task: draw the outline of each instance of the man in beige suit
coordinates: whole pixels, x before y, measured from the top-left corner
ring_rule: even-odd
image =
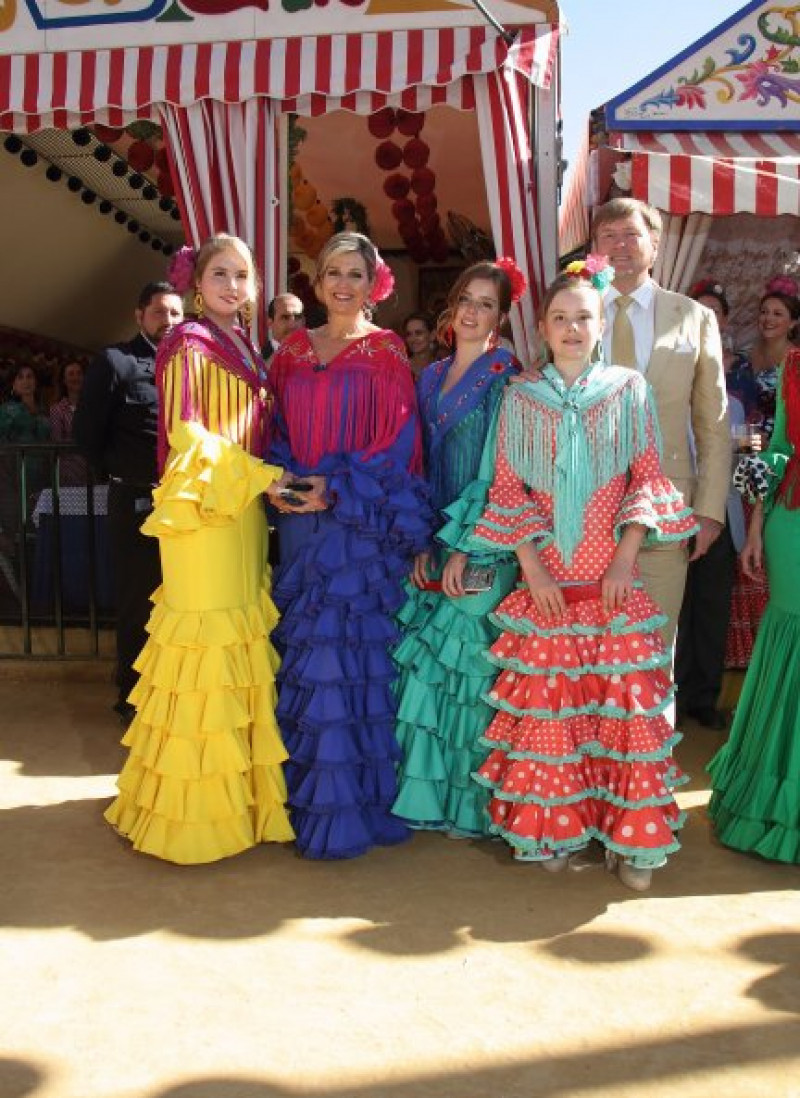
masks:
[[[593,233],[594,250],[609,257],[616,279],[605,295],[605,351],[607,360],[641,370],[653,389],[663,440],[663,471],[682,492],[687,503],[693,507],[700,527],[688,556],[685,544],[668,544],[640,552],[639,565],[646,589],[668,617],[664,632],[666,644],[673,647],[685,584],[687,563],[704,555],[723,529],[731,469],[731,449],[721,344],[716,318],[710,310],[686,296],[662,289],[650,277],[661,235],[661,219],[657,209],[632,198],[615,198],[598,209],[594,214]]]

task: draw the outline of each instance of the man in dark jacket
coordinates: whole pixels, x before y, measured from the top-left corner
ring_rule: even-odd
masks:
[[[117,619],[117,676],[118,698],[114,707],[126,726],[134,713],[127,699],[137,677],[132,665],[145,642],[150,596],[160,583],[160,567],[157,540],[141,535],[141,526],[152,509],[151,492],[158,479],[156,456],[157,422],[157,394],[155,382],[155,359],[158,342],[183,319],[182,299],[168,282],[153,282],[143,287],[135,313],[139,334],[132,340],[105,348],[91,364],[85,378],[74,420],[74,438],[91,462],[97,476],[109,478],[108,519],[116,589]]]

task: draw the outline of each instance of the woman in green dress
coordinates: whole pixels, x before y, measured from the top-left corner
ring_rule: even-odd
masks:
[[[484,836],[489,823],[484,810],[489,795],[470,778],[485,753],[477,744],[491,717],[491,711],[482,698],[496,674],[484,654],[499,634],[487,617],[514,582],[516,569],[513,557],[478,576],[486,591],[466,593],[476,583],[475,560],[459,550],[460,516],[475,494],[482,497],[487,486],[478,479],[484,445],[508,379],[520,369],[512,353],[497,346],[500,328],[511,305],[523,291],[524,279],[511,260],[474,264],[459,277],[450,294],[438,330],[454,352],[424,369],[417,388],[425,449],[426,473],[439,523],[438,546],[417,556],[407,602],[398,616],[404,636],[394,655],[400,671],[396,689],[399,701],[397,737],[403,751],[393,812],[413,828],[445,831],[451,837]]]
[[[774,431],[768,449],[760,455],[742,460],[734,481],[756,503],[741,561],[746,575],[752,578],[766,562],[770,596],[760,627],[728,742],[708,765],[714,787],[709,809],[719,840],[730,847],[782,862],[800,864],[800,588],[796,579],[800,573],[800,351],[788,352],[779,380]]]

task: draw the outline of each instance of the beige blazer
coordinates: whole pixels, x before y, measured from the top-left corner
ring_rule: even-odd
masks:
[[[696,513],[724,523],[730,479],[731,447],[721,343],[717,322],[712,312],[692,299],[655,286],[654,344],[646,375],[654,394],[662,434],[664,470]],[[690,424],[697,458],[692,453],[689,436]]]

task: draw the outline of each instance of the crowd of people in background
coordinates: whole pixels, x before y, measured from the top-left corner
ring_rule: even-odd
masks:
[[[673,792],[683,779],[672,755],[680,724],[686,717],[719,732],[728,725],[719,703],[724,668],[749,668],[730,739],[713,762],[712,818],[723,843],[781,861],[800,862],[797,594],[800,412],[800,296],[792,278],[773,278],[760,298],[757,339],[748,350],[736,349],[726,288],[706,277],[684,295],[664,290],[650,277],[662,232],[657,210],[623,197],[596,210],[591,255],[569,265],[546,292],[538,313],[543,356],[524,369],[509,342],[508,315],[527,287],[509,259],[476,263],[457,278],[441,318],[412,312],[395,333],[372,324],[372,310],[393,291],[393,276],[368,237],[340,232],[322,248],[314,276],[322,323],[309,328],[300,299],[285,292],[268,304],[269,336],[259,351],[246,335],[257,292],[252,254],[242,241],[222,233],[174,261],[168,282],[146,286],[136,308],[137,338],[102,352],[85,375],[80,363],[65,363],[50,413],[39,404],[35,371],[20,366],[0,412],[0,442],[78,441],[82,451],[60,458],[60,484],[75,486],[107,477],[118,585],[118,709],[129,754],[107,819],[138,849],[179,864],[213,861],[265,841],[292,841],[310,859],[351,858],[425,828],[459,838],[502,837],[518,859],[557,872],[599,854],[627,887],[641,891],[676,849],[682,820]]]

